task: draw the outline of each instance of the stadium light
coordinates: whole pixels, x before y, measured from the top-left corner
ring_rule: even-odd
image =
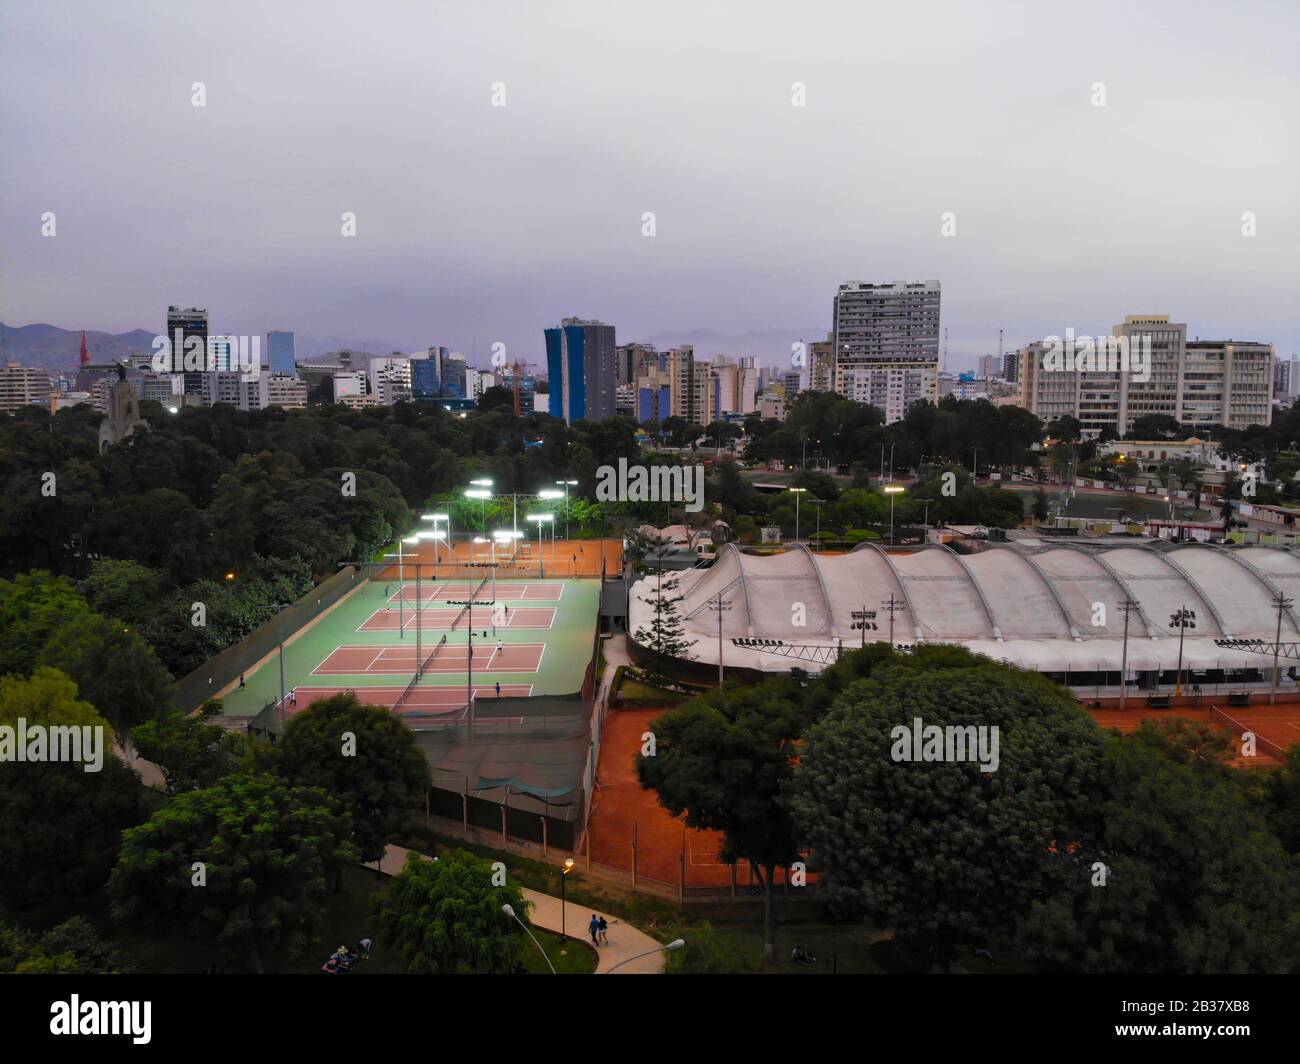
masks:
[[[894,545],[894,507],[895,505],[894,496],[904,492],[905,488],[901,485],[891,483],[883,486],[883,492],[890,496],[890,545]]]
[[[576,487],[579,482],[575,479],[567,479],[563,480],[557,480],[555,484],[563,486],[564,492],[566,523],[566,542],[571,538],[570,531],[568,499],[569,501],[569,487],[572,486]]]
[[[450,515],[446,513],[430,513],[421,515],[421,520],[424,520],[438,522],[440,521],[449,522],[450,518]]]
[[[554,515],[549,513],[543,514],[533,514],[527,515],[527,520],[538,522],[538,534],[539,578],[544,578],[544,548],[542,530],[543,522],[551,522],[552,526],[552,530],[554,530]]]
[[[797,487],[792,487],[787,490],[796,495],[796,533],[795,542],[799,542],[799,504],[801,494],[806,492],[807,488]]]
[[[491,478],[477,478],[469,481],[469,483],[482,487],[491,487],[494,483]]]

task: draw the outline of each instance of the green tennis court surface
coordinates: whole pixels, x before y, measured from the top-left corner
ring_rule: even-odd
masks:
[[[293,609],[285,611],[284,684],[286,695],[301,688],[304,704],[324,691],[353,689],[365,701],[367,688],[373,688],[373,702],[392,706],[394,695],[413,677],[416,660],[425,661],[438,648],[433,667],[421,677],[409,700],[416,705],[463,702],[467,683],[467,642],[473,624],[473,686],[477,697],[493,693],[500,682],[503,694],[562,695],[581,689],[593,647],[600,593],[600,580],[496,580],[496,602],[509,604],[506,610],[476,604],[494,598],[491,580],[475,594],[476,583],[463,580],[421,581],[418,594],[414,582],[370,580],[301,632],[296,630]],[[245,688],[233,687],[221,698],[227,716],[252,716],[280,698],[279,657],[274,653],[255,670],[245,672]],[[420,642],[417,659],[416,604],[425,603],[419,614]]]

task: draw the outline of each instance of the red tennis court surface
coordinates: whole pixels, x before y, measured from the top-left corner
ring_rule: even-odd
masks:
[[[313,670],[313,675],[354,675],[370,673],[399,674],[415,673],[416,647],[412,646],[340,646]],[[474,669],[485,672],[537,672],[546,644],[507,644],[499,646],[489,641],[478,643],[473,656]],[[426,667],[425,674],[466,672],[469,661],[466,644],[447,644],[439,648],[433,662]],[[435,649],[433,644],[421,647],[421,655],[426,658]]]
[[[548,629],[552,627],[557,612],[555,607],[516,607],[504,611],[504,622],[495,626],[513,629]],[[391,607],[375,611],[360,627],[358,631],[397,631],[403,620],[406,631],[416,627],[416,614],[413,608],[400,611]],[[451,628],[460,611],[452,607],[433,609],[425,608],[420,611],[420,625],[423,629],[442,630]],[[469,628],[482,629],[492,625],[492,608],[487,606],[469,609],[456,628],[461,629]]]
[[[298,713],[317,701],[347,692],[354,693],[362,703],[393,708],[404,691],[405,686],[367,686],[358,688],[326,687],[298,687],[285,709],[288,715]],[[465,688],[460,686],[415,687],[398,714],[429,714],[443,711],[452,714],[463,710],[466,704]],[[529,697],[532,692],[532,684],[501,684],[499,697]],[[474,687],[475,701],[489,701],[499,696],[494,685]]]
[[[477,583],[420,584],[418,592],[415,583],[407,582],[400,590],[402,601],[414,603],[418,600],[428,603],[456,600],[467,601],[477,587]],[[558,601],[562,596],[563,584],[558,582],[531,582],[527,583],[497,583],[495,601]],[[491,581],[480,591],[480,599],[490,596]],[[395,591],[389,597],[389,601],[397,601],[399,592]]]
[[[1122,710],[1116,708],[1088,709],[1095,721],[1103,728],[1114,728],[1124,732],[1136,731],[1142,720],[1166,720],[1176,717],[1210,723],[1218,729],[1230,732],[1239,740],[1243,730],[1250,730],[1263,741],[1258,745],[1256,758],[1237,758],[1236,764],[1251,767],[1272,767],[1281,762],[1285,750],[1300,741],[1300,702],[1283,702],[1273,705],[1258,703],[1237,707],[1227,705],[1226,700],[1215,699],[1211,702],[1219,712],[1212,713],[1208,704],[1193,706],[1176,706],[1170,709],[1156,710],[1137,704]]]

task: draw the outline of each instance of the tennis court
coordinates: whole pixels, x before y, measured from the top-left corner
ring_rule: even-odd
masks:
[[[423,629],[442,630],[456,628],[478,629],[495,628],[548,630],[553,627],[557,612],[556,607],[506,607],[498,612],[490,606],[471,606],[462,619],[454,608],[423,608],[417,617],[414,607],[402,610],[387,607],[377,610],[363,622],[358,631],[396,631],[402,628],[409,632],[419,626]]]
[[[399,598],[406,603],[422,602],[428,604],[461,600],[462,604],[472,598],[477,602],[483,599],[482,591],[490,589],[490,581],[481,588],[478,584],[455,582],[416,584],[409,579],[400,589],[391,591],[390,601],[397,602]],[[559,601],[563,595],[564,582],[511,582],[497,581],[494,598],[498,602],[533,601]]]
[[[538,672],[546,646],[544,643],[518,644],[493,643],[490,639],[471,649],[467,644],[434,644],[421,648],[418,658],[414,644],[397,646],[347,645],[336,648],[312,671],[312,675],[362,675],[374,673],[396,675],[414,673],[418,662],[425,661],[422,674],[466,672],[471,661],[475,670],[490,672]]]
[[[377,566],[345,597],[294,627],[299,614],[292,607],[282,614],[285,633],[283,663],[276,647],[245,668],[243,676],[212,695],[221,697],[225,715],[253,717],[276,708],[284,692],[286,716],[339,691],[353,691],[362,702],[390,706],[410,722],[423,715],[436,724],[443,709],[463,710],[469,681],[487,704],[500,682],[502,698],[532,698],[570,695],[587,685],[595,652],[601,590],[600,578],[567,579],[554,577],[492,575],[482,570],[435,582],[427,579],[428,571],[409,562],[404,566],[405,585],[399,584],[390,566]]]
[[[350,687],[308,686],[296,688],[286,700],[283,710],[290,716],[302,711],[315,702],[344,693],[354,693],[363,703],[382,706],[406,714],[432,714],[442,712],[453,715],[466,707],[466,688],[459,685],[416,687],[399,707],[399,703],[406,686],[372,686]],[[476,701],[496,698],[527,697],[532,694],[532,684],[501,684],[498,692],[495,685],[474,685],[473,696]]]

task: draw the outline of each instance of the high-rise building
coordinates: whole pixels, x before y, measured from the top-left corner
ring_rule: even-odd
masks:
[[[263,409],[268,405],[269,395],[268,381],[270,374],[258,372],[246,374],[236,370],[212,370],[200,374],[202,387],[200,394],[204,405],[211,406],[221,403],[246,411]]]
[[[563,319],[560,326],[545,330],[551,415],[568,423],[580,420],[603,420],[615,415],[617,378],[615,327],[598,321],[571,317]]]
[[[914,401],[936,402],[938,393],[938,363],[941,290],[939,281],[882,283],[849,282],[840,286],[833,303],[835,350],[835,390],[847,398],[875,405],[884,411],[887,423],[900,420]]]
[[[1122,436],[1130,431],[1136,418],[1153,414],[1166,415],[1189,427],[1221,425],[1239,429],[1271,423],[1273,377],[1273,348],[1268,343],[1188,340],[1186,324],[1171,322],[1169,315],[1130,315],[1112,331],[1112,339],[1128,345],[1128,365],[1121,364],[1110,338],[1098,338],[1106,343],[1091,342],[1095,360],[1080,367],[1076,359],[1081,355],[1042,340],[1029,344],[1019,353],[1020,402],[1046,423],[1064,415],[1078,419],[1089,436],[1108,430]]]
[[[1273,401],[1280,403],[1288,403],[1300,393],[1300,362],[1294,354],[1289,361],[1275,356],[1273,371]]]
[[[1004,358],[997,355],[989,355],[979,357],[977,377],[984,380],[999,378],[1003,371]]]
[[[787,407],[801,391],[801,372],[797,369],[787,371],[783,374],[781,382]]]
[[[51,395],[51,378],[47,371],[24,366],[16,362],[10,362],[0,369],[0,412],[10,414],[27,405],[35,405],[49,407]]]
[[[284,409],[305,409],[307,405],[308,384],[295,375],[273,372],[267,375],[267,406],[279,406]]]
[[[171,345],[171,372],[185,372],[184,393],[188,395],[203,395],[203,374],[207,369],[208,333],[209,328],[207,309],[194,307],[182,308],[173,305],[168,307],[166,336]],[[194,369],[194,358],[201,351],[202,369]],[[187,347],[194,347],[189,360],[190,369],[186,370]],[[201,342],[197,345],[190,345],[191,337]]]
[[[834,391],[835,356],[834,333],[829,333],[826,340],[814,342],[809,345],[809,391]]]
[[[410,402],[412,397],[411,370],[412,363],[410,358],[399,353],[384,357],[370,358],[367,373],[369,392],[375,395],[380,405],[392,405],[399,402]]]
[[[616,348],[617,385],[633,385],[644,369],[658,361],[660,355],[654,346],[633,342]]]
[[[293,375],[296,371],[295,338],[293,331],[268,331],[267,336],[267,366],[272,373]]]
[[[1001,371],[1002,379],[1013,384],[1019,384],[1021,352],[1017,350],[1011,350],[1004,353]]]

